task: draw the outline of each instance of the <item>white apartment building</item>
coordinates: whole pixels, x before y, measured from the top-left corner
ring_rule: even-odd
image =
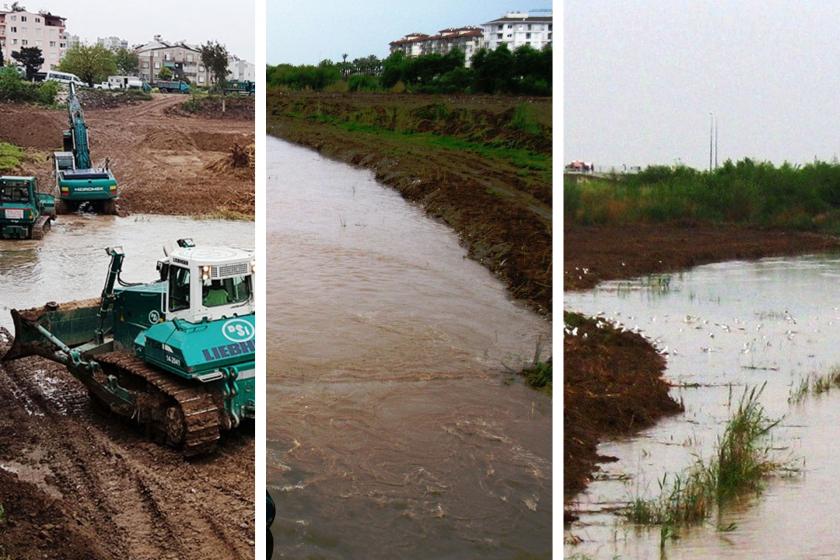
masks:
[[[249,81],[255,81],[255,65],[237,57],[236,55],[230,55],[228,58],[228,80]]]
[[[18,51],[23,47],[40,47],[44,60],[42,71],[56,68],[67,50],[65,18],[46,12],[30,12],[22,9],[12,10],[5,6],[0,11],[0,46],[5,61],[13,61],[11,52]]]
[[[531,16],[526,12],[507,12],[505,16],[483,24],[484,34],[484,44],[488,49],[494,50],[503,42],[512,51],[521,46],[528,45],[538,50],[542,49],[545,45],[552,43],[552,16]]]
[[[189,45],[183,42],[170,43],[162,40],[160,35],[155,35],[153,40],[143,45],[134,48],[139,60],[139,77],[151,83],[157,82],[159,73],[163,67],[170,68],[176,80],[186,78],[192,83],[199,86],[211,86],[211,73],[203,66],[199,47]]]
[[[478,27],[468,27],[448,28],[439,31],[437,35],[428,35],[420,33],[412,33],[390,43],[390,53],[400,51],[411,57],[434,53],[439,54],[446,54],[454,48],[458,48],[465,53],[466,66],[469,66],[474,53],[484,46],[484,38],[482,29]]]
[[[122,48],[128,49],[128,41],[115,36],[108,36],[110,37],[98,38],[97,39],[96,43],[112,51],[116,51]]]

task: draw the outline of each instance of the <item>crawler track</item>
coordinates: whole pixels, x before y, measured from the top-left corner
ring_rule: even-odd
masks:
[[[138,392],[138,408],[122,413],[154,429],[162,435],[169,444],[182,448],[185,455],[189,457],[213,452],[220,437],[224,410],[220,396],[203,385],[198,385],[184,381],[153,368],[135,356],[125,352],[111,352],[96,356],[96,361],[101,364],[105,373],[115,375],[129,386],[142,387]]]

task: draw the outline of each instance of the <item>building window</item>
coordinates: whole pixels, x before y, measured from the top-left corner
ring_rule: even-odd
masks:
[[[36,17],[35,19],[35,23],[40,23],[40,21],[41,21],[39,17]]]
[[[21,16],[21,22],[23,22],[27,21],[27,17],[25,16]]]
[[[50,41],[49,45],[51,46],[49,47],[54,47],[56,46],[56,42],[54,41]]]
[[[154,64],[154,68],[156,69],[160,68],[160,62],[156,61]]]
[[[12,39],[12,45],[16,45],[18,44],[18,40],[16,39]]]
[[[531,33],[526,33],[526,39],[531,39]]]
[[[62,43],[64,42],[60,43],[59,47],[62,49],[64,49],[66,47],[66,43]]]
[[[16,33],[17,31],[17,27],[14,26],[10,28],[10,30],[12,33]]]
[[[21,45],[25,46],[28,45],[28,40],[24,39],[21,40]]]
[[[502,33],[498,33],[497,35],[497,39],[500,40],[504,39],[503,38],[503,34]]]
[[[530,31],[532,28],[531,24],[528,24],[527,27],[528,30]]]
[[[15,21],[17,20],[17,16],[13,15],[10,18],[11,21]]]

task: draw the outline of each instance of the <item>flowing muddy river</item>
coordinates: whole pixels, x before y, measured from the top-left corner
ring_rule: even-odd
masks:
[[[314,152],[268,138],[268,428],[268,482],[279,512],[273,528],[276,558],[501,558],[550,556],[552,505],[551,454],[551,400],[507,373],[505,366],[516,368],[532,357],[541,338],[545,356],[550,348],[550,323],[507,298],[505,287],[484,268],[469,259],[454,233],[376,182],[371,173],[325,159]]]
[[[43,305],[48,301],[60,302],[100,296],[104,284],[110,259],[104,247],[122,245],[126,255],[121,278],[129,282],[146,282],[156,279],[156,262],[164,256],[162,248],[164,244],[175,247],[178,238],[191,238],[199,245],[226,245],[252,250],[254,246],[254,222],[211,220],[196,220],[191,218],[155,215],[133,215],[125,217],[74,214],[59,216],[42,241],[0,240],[0,285],[2,289],[0,300],[0,326],[12,329],[12,323],[9,308],[25,308]]]
[[[565,308],[614,319],[633,329],[637,327],[668,354],[667,380],[685,387],[672,392],[685,403],[686,413],[666,419],[636,437],[600,445],[598,453],[619,458],[619,462],[602,464],[603,471],[578,500],[580,519],[566,529],[566,545],[566,554],[597,558],[802,558],[835,557],[840,546],[840,535],[835,526],[836,513],[840,508],[840,493],[834,491],[840,478],[840,452],[836,445],[837,427],[840,423],[840,391],[792,400],[802,379],[812,374],[825,374],[840,364],[840,258],[823,256],[726,263],[699,267],[685,273],[630,282],[608,282],[589,292],[565,294]],[[720,520],[683,532],[660,552],[659,529],[634,529],[613,512],[637,495],[655,496],[662,475],[682,472],[698,455],[708,459],[716,439],[746,386],[757,387],[767,383],[761,399],[770,417],[784,419],[772,436],[778,459],[793,459],[802,470],[800,476],[771,478],[762,496],[749,498],[723,512]],[[716,527],[735,528],[720,532]]]

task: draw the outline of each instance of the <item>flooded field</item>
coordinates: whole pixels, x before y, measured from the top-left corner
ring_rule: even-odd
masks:
[[[840,541],[833,520],[840,505],[840,494],[832,491],[840,477],[840,452],[834,444],[840,415],[840,390],[798,400],[794,397],[802,379],[812,374],[825,374],[840,364],[840,347],[837,343],[840,314],[840,260],[835,257],[802,257],[726,263],[699,267],[683,274],[625,282],[608,282],[589,292],[565,294],[565,308],[606,317],[642,331],[668,354],[667,380],[683,387],[672,392],[685,403],[686,414],[674,416],[633,438],[600,445],[599,454],[617,457],[620,461],[602,465],[603,471],[576,503],[581,519],[566,529],[566,544],[566,556],[601,558],[802,558],[835,557]],[[613,512],[637,496],[655,496],[662,475],[679,473],[698,456],[708,457],[718,435],[745,388],[767,383],[761,400],[772,418],[783,418],[772,439],[778,459],[793,459],[802,470],[799,476],[770,479],[762,496],[749,496],[706,525],[680,532],[680,540],[669,541],[661,551],[659,529],[635,529]]]
[[[121,278],[129,282],[150,281],[156,277],[156,261],[163,257],[163,245],[175,246],[178,238],[192,238],[197,244],[216,245],[227,245],[249,249],[254,248],[254,224],[250,222],[211,220],[196,220],[191,218],[138,214],[126,218],[92,215],[62,215],[53,223],[52,230],[40,241],[0,240],[0,286],[4,287],[0,301],[0,326],[12,328],[9,307],[24,308],[42,305],[48,301],[60,302],[99,296],[104,286],[109,259],[104,247],[122,245],[126,255]]]
[[[528,388],[506,371],[532,358],[540,339],[548,354],[551,324],[508,298],[504,286],[483,267],[469,259],[451,231],[373,180],[373,174],[325,159],[314,152],[268,138],[268,413],[267,442],[268,482],[279,512],[274,525],[275,558],[482,558],[549,557],[551,549],[551,399]]]

